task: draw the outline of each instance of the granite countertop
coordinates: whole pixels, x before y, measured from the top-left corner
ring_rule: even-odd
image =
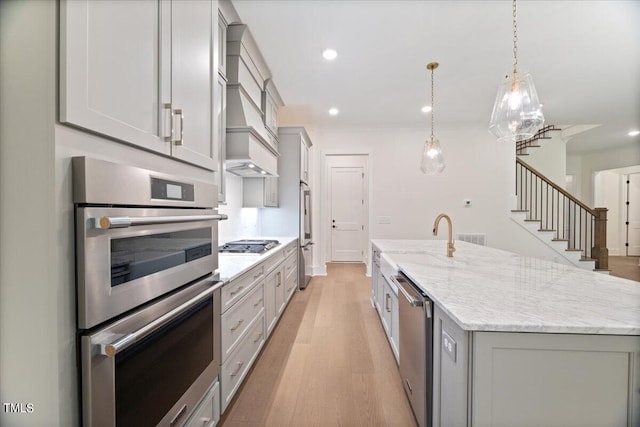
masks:
[[[283,250],[288,244],[297,239],[297,237],[289,237],[277,236],[259,237],[251,236],[250,239],[260,239],[277,240],[281,243],[276,247],[263,254],[246,254],[224,253],[220,253],[218,258],[219,264],[218,271],[220,275],[220,280],[224,282],[225,284],[238,277],[255,266]],[[221,245],[227,242],[222,242]]]
[[[455,241],[456,251],[453,258],[446,257],[446,240],[405,241],[399,240],[373,240],[372,243],[382,251],[385,258],[401,270],[420,287],[463,329],[471,331],[487,331],[635,335],[640,335],[640,283],[578,268],[491,248]]]

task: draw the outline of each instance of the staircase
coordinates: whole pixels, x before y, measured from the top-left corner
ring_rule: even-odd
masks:
[[[516,183],[517,209],[512,211],[512,220],[536,237],[573,265],[589,270],[608,271],[608,251],[606,247],[606,208],[590,208],[522,160],[522,156],[528,155],[530,150],[540,147],[540,140],[549,139],[548,132],[561,130],[553,126],[545,126],[531,139],[518,142],[516,146]]]

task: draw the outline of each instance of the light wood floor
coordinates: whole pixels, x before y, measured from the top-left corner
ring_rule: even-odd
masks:
[[[636,281],[640,281],[640,264],[639,266],[640,257],[634,256],[609,256],[608,263],[609,265],[610,275],[624,278]]]
[[[221,423],[224,427],[237,426],[409,426],[416,426],[402,387],[396,363],[377,315],[370,303],[370,279],[364,275],[364,264],[329,264],[327,277],[314,277],[306,290],[296,292],[249,375],[223,416]]]

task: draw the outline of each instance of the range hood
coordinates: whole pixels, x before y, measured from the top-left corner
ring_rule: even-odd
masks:
[[[277,176],[277,158],[279,154],[275,144],[271,144],[271,136],[264,124],[262,106],[262,94],[265,82],[271,74],[246,25],[240,24],[232,24],[228,27],[227,40],[227,64],[226,68],[228,77],[226,110],[226,171],[242,177],[254,177]]]

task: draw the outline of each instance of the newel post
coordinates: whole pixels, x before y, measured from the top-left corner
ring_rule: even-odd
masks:
[[[608,250],[606,240],[607,208],[594,208],[595,215],[594,222],[595,220],[594,229],[594,245],[592,249],[592,258],[595,258],[595,263],[596,269],[608,270]]]

